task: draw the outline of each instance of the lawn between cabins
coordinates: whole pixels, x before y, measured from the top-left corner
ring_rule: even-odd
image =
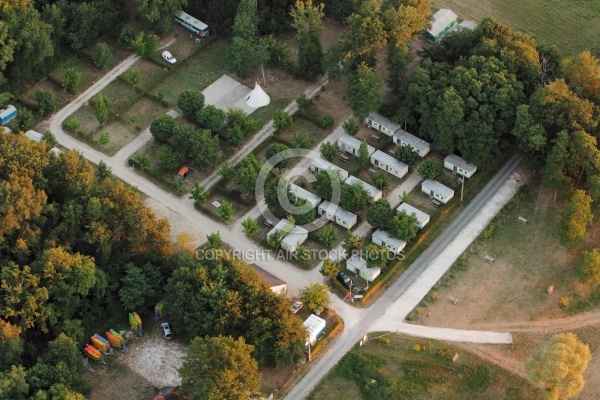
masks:
[[[523,378],[509,373],[501,368],[488,363],[461,349],[457,351],[451,344],[423,339],[405,338],[392,334],[375,339],[370,339],[366,345],[356,346],[340,360],[336,367],[320,382],[307,399],[312,400],[336,400],[342,398],[359,398],[367,400],[377,400],[389,398],[402,398],[418,400],[442,399],[446,400],[521,399],[535,400],[544,398],[543,390],[532,386]],[[372,332],[369,337],[381,336]],[[459,354],[456,361],[452,361],[455,354]]]
[[[576,1],[548,0],[506,0],[502,1],[492,0],[431,0],[432,7],[441,8],[448,8],[457,13],[460,18],[469,19],[476,22],[487,16],[493,16],[512,28],[532,35],[539,43],[547,45],[556,45],[560,53],[564,55],[570,55],[579,53],[585,50],[589,50],[600,56],[600,43],[597,39],[600,35],[600,0]]]

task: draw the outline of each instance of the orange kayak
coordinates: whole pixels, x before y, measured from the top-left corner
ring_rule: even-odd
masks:
[[[140,317],[137,313],[138,312],[134,312],[133,314],[135,318],[138,323],[138,326],[142,327],[142,321]]]
[[[96,360],[100,360],[102,357],[102,355],[100,351],[95,347],[89,344],[86,344],[84,350],[87,355]]]
[[[109,347],[109,345],[98,338],[94,336],[92,336],[91,339],[93,346],[99,350],[108,351]]]
[[[121,344],[121,340],[116,336],[110,332],[108,330],[106,333],[105,331],[106,337],[112,346],[114,346],[118,348],[120,348]]]

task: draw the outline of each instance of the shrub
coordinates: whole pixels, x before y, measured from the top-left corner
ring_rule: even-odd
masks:
[[[389,345],[391,342],[389,338],[385,337],[381,337],[377,339],[377,342],[381,344]]]
[[[70,67],[65,70],[63,80],[62,86],[64,91],[71,93],[75,93],[76,92],[82,77],[82,72],[74,67]]]
[[[299,109],[301,109],[309,105],[311,101],[306,95],[307,94],[302,94],[296,97],[296,102],[298,106]]]
[[[136,33],[132,26],[128,24],[127,24],[123,26],[123,27],[118,38],[118,44],[123,47],[129,50],[131,49],[130,47],[133,41],[136,37]]]
[[[66,129],[72,132],[77,132],[81,128],[81,124],[80,120],[76,117],[69,117],[64,123]]]
[[[326,114],[321,117],[321,121],[320,124],[323,129],[328,129],[332,127],[334,123],[334,118],[333,116],[329,114]]]
[[[562,295],[559,299],[559,304],[562,308],[566,308],[565,309],[570,307],[570,301],[569,297],[563,296]]]
[[[421,308],[417,308],[415,311],[418,316],[421,316],[423,314],[423,310]]]
[[[421,345],[417,343],[417,344],[414,345],[412,349],[417,352],[420,352],[421,350]]]
[[[141,78],[141,72],[138,70],[134,68],[131,68],[128,74],[130,83],[135,86],[140,82]]]
[[[101,42],[96,45],[96,52],[94,58],[94,65],[99,69],[101,69],[108,65],[112,63],[112,55],[109,47],[105,42]]]
[[[57,108],[57,104],[55,96],[52,91],[48,90],[39,89],[34,92],[32,97],[37,103],[38,112],[40,116],[46,116],[54,112]]]
[[[438,297],[437,293],[432,293],[430,296],[430,301],[435,302],[433,303],[437,302]]]
[[[286,128],[292,124],[293,120],[291,116],[286,113],[283,109],[278,109],[274,111],[273,124],[276,131],[280,131]]]
[[[355,119],[351,118],[344,122],[342,126],[344,132],[352,136],[355,136],[358,132],[360,128]]]
[[[108,133],[104,132],[102,133],[101,133],[99,138],[98,141],[101,145],[105,145],[109,143],[110,141],[110,137]]]

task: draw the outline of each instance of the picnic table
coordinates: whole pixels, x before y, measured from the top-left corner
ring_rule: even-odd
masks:
[[[430,196],[430,201],[432,205],[436,208],[437,208],[443,204],[439,201],[431,197]]]
[[[372,134],[371,136],[370,134],[370,140],[375,141],[375,142],[379,141],[381,137],[380,136],[376,134]]]
[[[517,219],[519,223],[524,224],[525,224],[529,221],[528,220],[521,216],[520,215]]]
[[[345,154],[341,153],[338,155],[339,161],[340,159],[343,163],[344,162],[348,161],[349,157]]]
[[[455,297],[448,297],[448,302],[454,305],[455,305],[460,301]]]
[[[267,219],[264,221],[264,225],[268,227],[272,227],[274,224],[273,222]]]
[[[374,175],[377,171],[376,169],[372,168],[371,168],[367,171],[369,175]]]
[[[495,259],[488,255],[487,254],[484,258],[484,261],[491,264],[492,263],[496,260]]]

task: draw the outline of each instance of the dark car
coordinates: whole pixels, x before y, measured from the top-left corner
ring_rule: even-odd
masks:
[[[345,272],[341,271],[337,276],[338,281],[344,285],[349,288],[351,288],[352,284],[352,282],[348,275]]]

